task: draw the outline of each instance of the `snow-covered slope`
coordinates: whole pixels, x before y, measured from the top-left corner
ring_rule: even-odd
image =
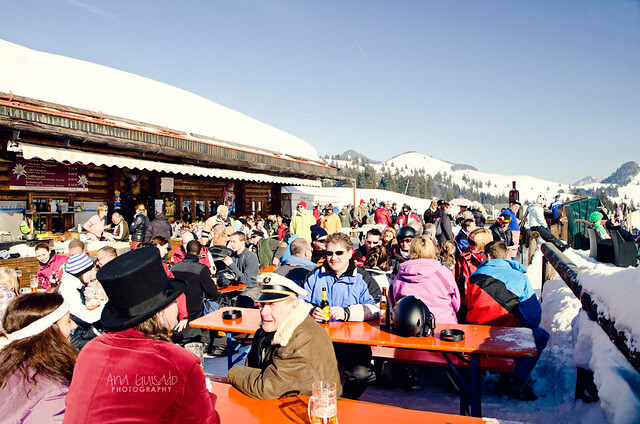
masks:
[[[20,96],[27,97],[140,121],[190,133],[199,134],[260,149],[265,149],[314,160],[319,160],[317,152],[313,146],[301,139],[243,114],[181,89],[157,81],[89,62],[33,50],[0,39],[0,91]]]
[[[516,186],[520,194],[520,200],[526,202],[534,202],[538,195],[544,195],[550,203],[557,193],[564,193],[562,197],[568,196],[570,189],[569,185],[548,180],[544,180],[529,176],[521,175],[512,176],[467,169],[452,171],[454,165],[417,152],[409,152],[395,157],[379,165],[374,165],[377,171],[381,171],[382,166],[394,173],[396,169],[402,173],[409,174],[413,170],[423,169],[427,174],[434,175],[438,173],[450,175],[453,182],[463,187],[470,187],[469,180],[475,180],[481,183],[479,191],[495,195],[507,195],[512,186],[512,181],[516,181]]]
[[[592,177],[586,177],[571,185],[524,175],[506,175],[471,169],[455,169],[461,167],[418,152],[407,152],[392,158],[382,163],[370,165],[380,174],[384,171],[388,171],[393,174],[397,171],[404,175],[408,175],[415,171],[423,170],[427,174],[433,176],[439,173],[451,177],[452,182],[464,188],[470,188],[478,192],[494,195],[507,195],[512,187],[512,181],[515,181],[522,202],[534,202],[539,194],[546,197],[548,204],[552,202],[556,194],[560,194],[563,201],[571,198],[576,188],[587,190],[592,189],[596,192],[600,189],[615,186],[611,184],[602,184],[600,178]],[[612,201],[629,203],[632,199],[636,205],[640,203],[640,173],[632,178],[630,183],[624,186],[618,186],[619,197],[609,196]],[[361,165],[357,165],[347,160],[328,160],[330,164],[342,169],[356,167],[361,171],[365,168]]]
[[[579,180],[572,185],[577,186],[579,186],[597,183],[598,183],[603,179],[592,176],[588,176]]]

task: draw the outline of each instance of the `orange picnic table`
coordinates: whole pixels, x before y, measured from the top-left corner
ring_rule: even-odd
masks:
[[[230,285],[225,288],[219,288],[218,291],[220,293],[227,293],[241,290],[247,287],[247,285],[245,284],[237,284],[235,285]]]
[[[220,415],[221,422],[236,422],[244,424],[263,423],[294,424],[304,424],[309,423],[307,412],[308,396],[295,396],[271,400],[260,400],[252,398],[243,394],[229,384],[217,382],[212,382],[212,392],[217,395],[216,409]],[[341,424],[358,423],[399,422],[404,424],[447,423],[455,424],[462,423],[486,423],[483,419],[408,409],[345,399],[340,399],[338,403],[338,420]]]
[[[473,416],[481,417],[481,376],[480,355],[512,357],[534,357],[537,352],[531,328],[457,324],[438,324],[433,337],[405,337],[394,334],[393,331],[380,329],[377,321],[354,322],[334,321],[320,326],[326,329],[333,342],[379,346],[440,352],[444,357],[461,384],[461,414],[466,413],[468,408]],[[260,310],[254,309],[226,307],[197,319],[189,324],[193,327],[210,329],[228,332],[228,347],[231,343],[230,332],[254,334],[260,326]],[[439,334],[441,330],[449,328],[463,330],[465,334],[464,340],[457,342],[441,340]],[[454,355],[469,365],[470,372],[468,381],[458,371],[450,359],[449,354]],[[222,320],[222,313],[229,309],[239,309],[242,313],[241,318],[233,320]],[[229,368],[234,364],[229,358]]]

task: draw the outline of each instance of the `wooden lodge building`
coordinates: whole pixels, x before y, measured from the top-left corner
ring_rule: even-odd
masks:
[[[0,40],[0,55],[16,56],[16,62],[33,69],[9,71],[11,63],[4,62],[4,70],[0,70],[0,230],[16,234],[19,223],[25,215],[33,217],[36,231],[61,232],[84,223],[100,204],[109,204],[110,212],[119,209],[130,222],[136,204],[144,202],[151,218],[160,208],[169,220],[182,219],[191,222],[214,215],[219,204],[228,204],[235,216],[254,214],[260,216],[280,213],[281,186],[297,185],[320,186],[320,179],[337,179],[337,169],[323,163],[309,144],[291,135],[187,92],[127,73],[76,60],[34,51]],[[123,116],[128,110],[144,110],[143,116]],[[127,92],[127,97],[119,103],[122,93],[114,86]],[[162,115],[171,107],[175,108],[172,115]]]

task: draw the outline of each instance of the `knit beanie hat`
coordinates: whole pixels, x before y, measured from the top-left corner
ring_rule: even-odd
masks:
[[[595,224],[600,222],[603,218],[603,214],[599,212],[596,211],[596,212],[591,213],[588,218],[588,221],[593,223]]]
[[[90,269],[94,266],[93,262],[87,254],[79,254],[73,256],[69,258],[65,265],[65,271],[70,274],[74,276],[78,277]]]
[[[315,241],[322,237],[328,235],[327,231],[323,228],[317,225],[313,225],[310,227],[311,231],[311,235],[312,241]]]
[[[307,206],[307,205],[305,201],[300,201],[297,206],[303,206],[306,210]]]

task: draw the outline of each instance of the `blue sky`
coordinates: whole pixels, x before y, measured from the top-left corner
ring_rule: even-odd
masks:
[[[407,151],[418,151],[446,161],[470,164],[485,172],[532,175],[570,184],[587,175],[606,177],[626,160],[640,161],[640,0],[488,1],[350,1],[236,0],[182,1],[0,0],[0,38],[34,49],[90,61],[155,79],[187,90],[251,116],[310,142],[322,154],[339,153],[351,148],[379,161]]]

